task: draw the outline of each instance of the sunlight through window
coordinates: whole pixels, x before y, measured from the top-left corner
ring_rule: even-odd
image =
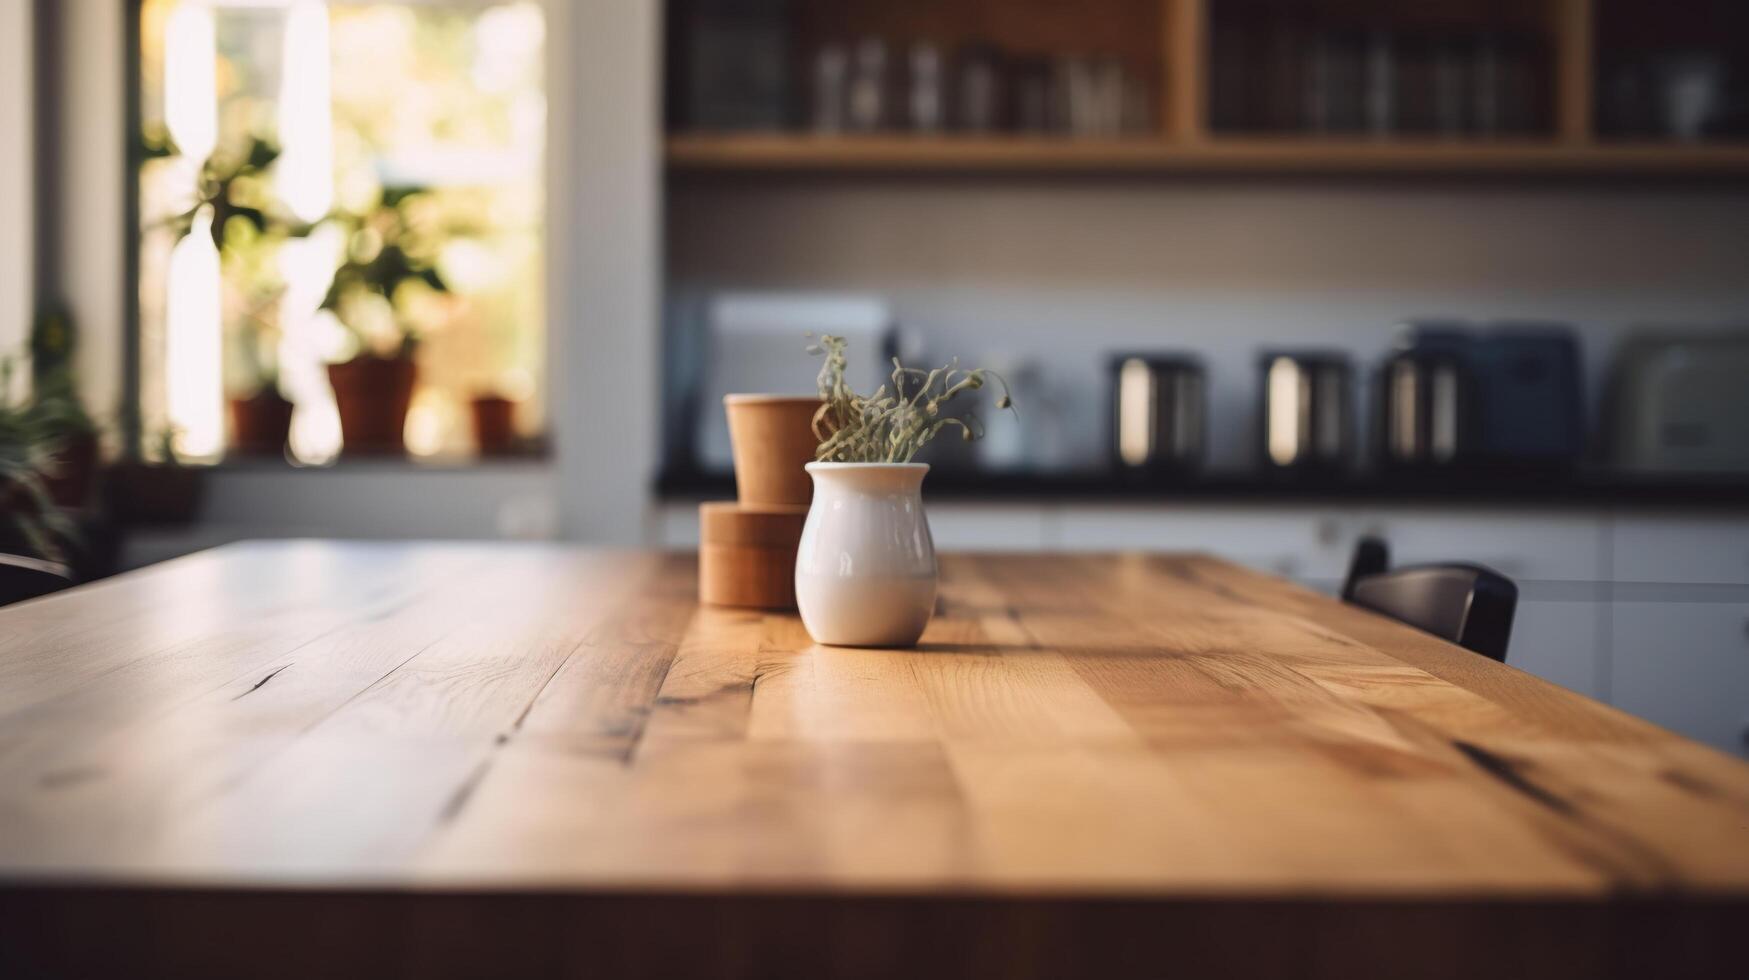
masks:
[[[544,16],[538,3],[446,2],[324,3],[318,0],[147,0],[142,9],[139,409],[146,455],[200,461],[261,454],[313,465],[361,455],[454,459],[541,451],[545,426],[544,193]],[[514,430],[475,424],[485,405],[500,418],[505,400],[513,405]]]

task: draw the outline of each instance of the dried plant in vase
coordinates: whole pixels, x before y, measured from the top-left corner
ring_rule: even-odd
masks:
[[[988,369],[960,369],[957,359],[938,369],[906,368],[894,357],[890,391],[884,384],[871,396],[858,395],[846,381],[845,339],[827,334],[808,348],[809,353],[826,357],[817,379],[822,405],[814,417],[814,431],[820,442],[814,458],[821,462],[860,463],[911,463],[917,452],[945,429],[956,426],[963,440],[969,443],[982,435],[982,423],[972,411],[959,418],[942,414],[943,407],[961,392],[980,390],[992,379],[1003,389],[996,407],[1016,412],[1006,381]]]
[[[797,605],[808,633],[821,644],[844,646],[907,647],[918,642],[933,612],[937,579],[935,552],[921,498],[921,484],[930,466],[912,461],[918,452],[944,430],[955,427],[966,442],[978,438],[984,429],[971,411],[957,417],[945,414],[947,404],[963,392],[980,390],[992,381],[1001,387],[997,408],[1015,411],[1006,380],[985,369],[961,369],[956,361],[929,371],[905,367],[895,358],[890,384],[865,397],[854,392],[845,380],[845,340],[825,335],[809,351],[826,357],[817,382],[822,403],[812,420],[819,445],[807,469],[815,487],[796,560],[795,585]]]

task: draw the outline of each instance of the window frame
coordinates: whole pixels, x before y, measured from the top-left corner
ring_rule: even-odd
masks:
[[[525,469],[531,464],[550,464],[557,452],[554,434],[560,430],[554,363],[559,350],[557,304],[563,293],[553,277],[561,271],[554,261],[562,233],[555,162],[559,141],[570,136],[559,131],[562,118],[554,110],[558,64],[557,28],[579,0],[529,0],[541,8],[545,22],[542,87],[547,104],[542,169],[542,244],[543,354],[537,383],[543,405],[543,424],[531,451],[510,456],[489,456],[420,458],[410,454],[386,457],[339,456],[324,463],[301,463],[224,455],[214,461],[185,464],[212,471],[240,470],[254,474],[266,466],[294,472],[338,467],[397,468],[426,473],[485,468]],[[142,252],[140,172],[145,161],[141,136],[144,119],[142,24],[146,0],[124,0],[122,117],[125,173],[122,190],[125,230],[122,243],[121,379],[117,419],[121,458],[137,462],[147,457],[142,405],[142,308],[139,285]],[[325,4],[422,6],[466,10],[482,10],[517,0],[319,0]],[[262,6],[279,6],[291,0],[272,0]]]

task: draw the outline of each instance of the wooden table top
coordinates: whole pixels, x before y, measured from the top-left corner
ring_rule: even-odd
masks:
[[[1571,692],[1286,582],[1199,556],[944,556],[940,611],[916,651],[814,647],[795,616],[698,607],[693,556],[513,545],[292,543],[236,544],[0,611],[0,884],[13,895],[114,888],[222,894],[228,889],[340,893],[662,895],[1081,902],[1600,903],[1642,900],[1741,905],[1749,895],[1749,766]]]

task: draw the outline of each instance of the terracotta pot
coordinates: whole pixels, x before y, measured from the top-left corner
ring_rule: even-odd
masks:
[[[808,508],[795,505],[750,506],[732,502],[708,502],[700,505],[699,584],[700,602],[713,605],[784,610],[795,608],[795,558]]]
[[[241,455],[270,456],[283,456],[288,439],[294,406],[270,386],[251,397],[244,399],[235,398],[228,401],[232,427],[232,451]]]
[[[474,430],[477,450],[481,456],[500,456],[513,454],[516,449],[516,435],[514,423],[515,403],[507,398],[491,395],[475,397],[471,403]]]
[[[54,457],[54,472],[43,476],[43,484],[50,497],[57,506],[68,509],[80,509],[90,502],[95,483],[100,445],[97,433],[85,432],[68,437]]]
[[[811,461],[819,443],[812,431],[812,418],[821,405],[819,398],[747,394],[729,394],[724,400],[729,426],[739,503],[750,505],[808,505],[812,499],[813,485],[804,467]]]
[[[328,365],[329,379],[334,392],[342,429],[344,454],[401,454],[405,452],[404,429],[416,379],[416,365],[412,357],[385,358],[363,354],[346,363]]]

